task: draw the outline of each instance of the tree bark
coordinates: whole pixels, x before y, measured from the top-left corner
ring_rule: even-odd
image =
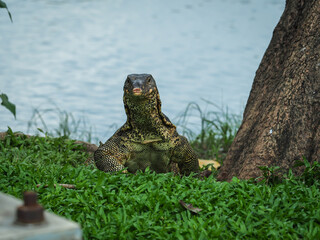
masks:
[[[243,179],[254,178],[263,175],[258,166],[278,166],[285,171],[293,167],[296,161],[304,157],[310,162],[319,161],[320,151],[320,29],[320,0],[287,0],[284,12],[274,31],[273,36],[257,71],[246,107],[243,116],[243,120],[241,125],[218,175],[218,180],[231,180],[233,176]],[[301,174],[303,168],[294,169],[294,174]]]

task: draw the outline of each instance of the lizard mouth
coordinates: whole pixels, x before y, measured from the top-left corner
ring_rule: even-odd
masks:
[[[133,90],[133,94],[137,96],[142,94],[142,92],[141,88],[134,88]]]

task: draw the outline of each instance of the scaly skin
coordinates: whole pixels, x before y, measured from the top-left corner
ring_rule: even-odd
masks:
[[[94,155],[95,165],[101,170],[106,172],[119,171],[127,167],[128,171],[133,173],[139,170],[144,170],[148,167],[152,170],[158,173],[163,173],[173,171],[188,175],[192,172],[199,172],[199,163],[196,155],[185,137],[181,136],[177,133],[176,128],[170,121],[161,111],[161,101],[155,81],[151,75],[147,74],[132,74],[127,77],[124,86],[124,95],[123,100],[127,117],[127,121],[121,128],[117,130],[113,136],[98,148]]]

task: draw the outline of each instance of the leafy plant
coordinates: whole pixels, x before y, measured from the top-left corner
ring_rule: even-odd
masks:
[[[295,167],[299,167],[303,166],[304,167],[304,171],[300,177],[300,178],[306,185],[310,186],[314,184],[315,182],[320,180],[320,163],[317,161],[313,161],[315,162],[311,163],[304,157],[303,156],[303,161],[300,160],[296,161],[295,166]]]
[[[3,93],[1,94],[0,95],[1,101],[2,99],[1,105],[8,109],[14,116],[16,119],[16,107],[13,103],[12,104],[9,100],[7,95]],[[1,1],[0,3],[1,5]]]
[[[1,101],[2,99],[1,105],[8,109],[14,116],[16,119],[16,109],[15,105],[11,103],[8,99],[8,96],[5,94],[4,93],[0,94]],[[0,8],[5,8],[7,10],[9,17],[11,21],[12,22],[13,22],[12,17],[10,11],[9,11],[7,6],[6,3],[1,0],[0,1]]]
[[[11,13],[10,12],[8,9],[7,5],[6,4],[6,3],[1,0],[0,1],[0,8],[5,8],[7,10],[9,17],[11,21],[12,22],[13,22]]]
[[[280,168],[279,166],[259,166],[261,167],[257,167],[263,172],[262,182],[272,185],[277,184],[281,182],[281,178],[279,174]]]

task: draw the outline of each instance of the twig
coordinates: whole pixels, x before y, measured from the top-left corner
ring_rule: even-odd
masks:
[[[75,189],[76,188],[75,185],[69,184],[58,184],[59,186],[69,189]],[[45,188],[49,187],[48,186],[47,184],[42,186]],[[36,187],[40,187],[42,184],[37,184]],[[56,187],[56,184],[54,184],[54,187]]]

